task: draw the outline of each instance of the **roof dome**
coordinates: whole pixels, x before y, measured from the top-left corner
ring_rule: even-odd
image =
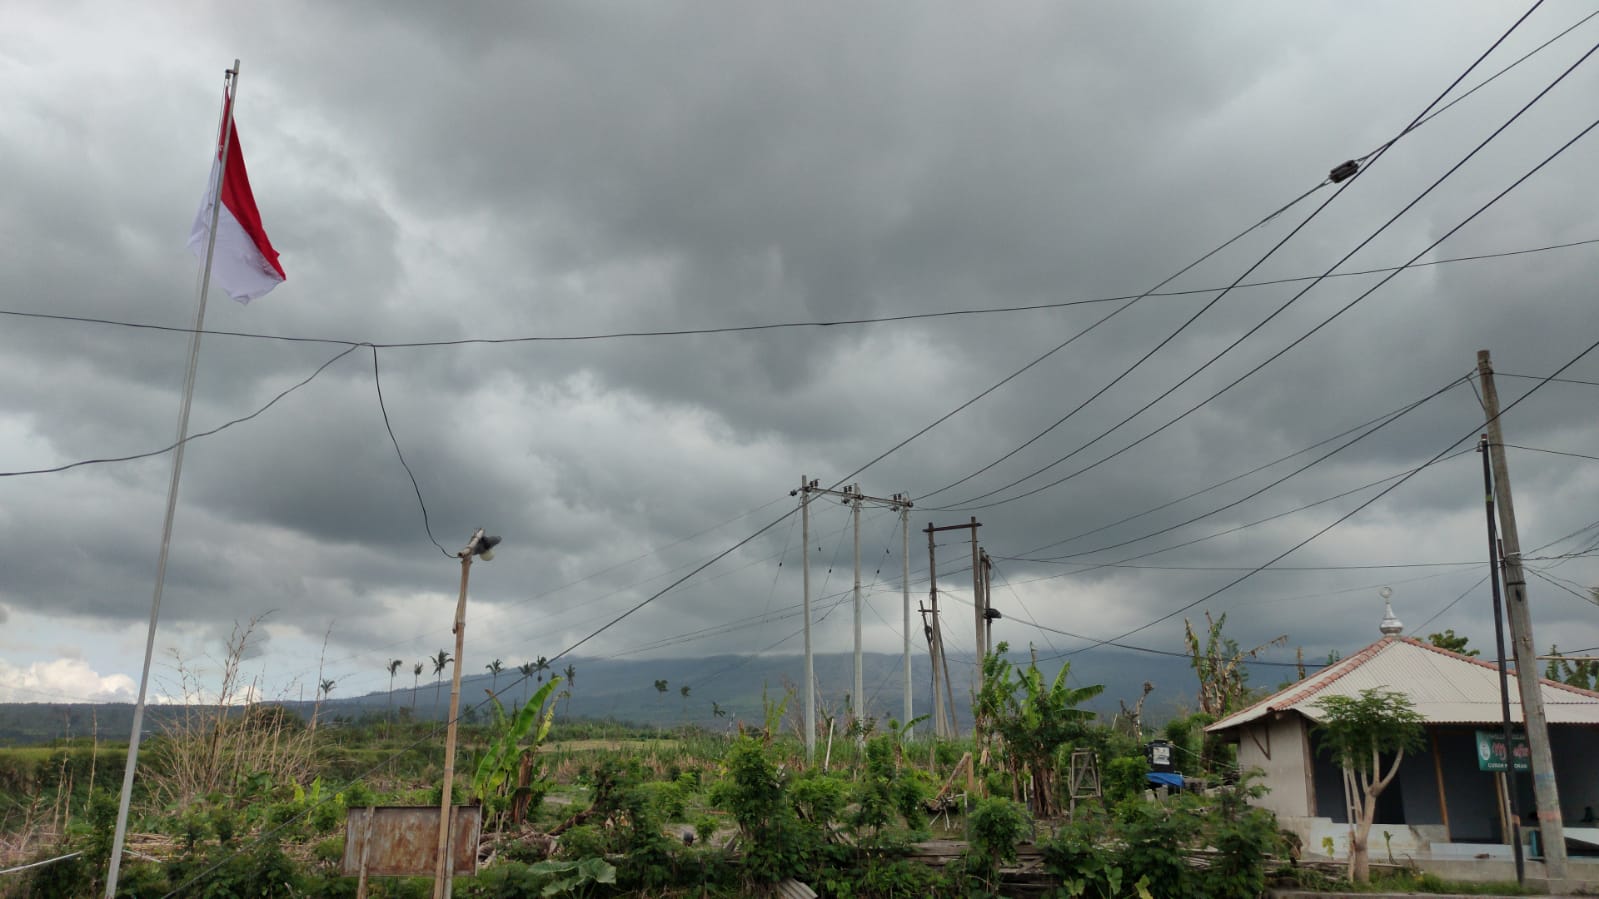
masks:
[[[1385,599],[1385,612],[1384,617],[1380,624],[1380,632],[1386,636],[1399,636],[1403,631],[1403,623],[1396,616],[1389,600]]]

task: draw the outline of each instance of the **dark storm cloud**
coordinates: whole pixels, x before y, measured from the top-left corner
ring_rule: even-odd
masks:
[[[982,12],[913,6],[697,7],[325,5],[74,22],[38,5],[2,45],[17,100],[0,118],[0,165],[21,175],[0,205],[2,307],[177,324],[191,315],[193,264],[180,245],[203,179],[217,62],[245,57],[239,114],[256,193],[291,280],[247,309],[216,301],[206,322],[217,329],[383,341],[576,334],[861,317],[1123,295],[1145,290],[1399,130],[1510,21],[1497,6],[1384,9],[1379,26],[1334,7],[1015,6]],[[566,647],[781,513],[800,472],[832,483],[1112,310],[1101,306],[851,328],[381,351],[389,422],[419,483],[434,534],[450,553],[480,524],[507,536],[501,559],[474,575],[474,656],[533,657]],[[1378,276],[1328,280],[1147,413],[1118,425],[1294,296],[1299,284],[1237,290],[1121,383],[1011,459],[918,505],[912,527],[979,515],[990,551],[1018,556],[1229,478],[1422,397],[1470,370],[1481,346],[1510,374],[1547,373],[1591,342],[1595,253],[1583,248],[1406,272],[1268,367],[1155,438],[1035,496],[986,509],[938,511],[1070,456],[997,500],[1091,466],[1220,390],[1375,284]],[[334,627],[335,654],[379,683],[366,655],[431,652],[444,630],[455,565],[432,546],[376,403],[369,350],[358,349],[255,421],[190,445],[169,587],[168,620],[215,641],[233,622],[275,608],[269,656]],[[1318,466],[1226,512],[1148,540],[1109,548],[1239,499],[1314,455],[1058,548],[1128,565],[1065,577],[1051,564],[1005,560],[1001,568],[1039,621],[1100,637],[1131,629],[1203,596],[1321,529],[1381,487],[1227,534],[1220,533],[1418,466],[1481,424],[1470,388],[1458,387]],[[16,470],[170,443],[185,336],[76,324],[9,320],[1,332],[0,467]],[[145,615],[168,471],[162,459],[0,484],[8,607],[133,623]],[[1069,414],[1210,298],[1147,299],[857,477],[868,494],[926,493],[972,473]],[[1559,44],[1401,142],[1252,278],[1320,274],[1431,182],[1581,52]],[[1374,588],[1392,580],[1406,621],[1419,625],[1481,574],[1341,569],[1260,574],[1186,613],[1231,610],[1242,643],[1287,632],[1310,652],[1357,645],[1375,634]],[[1438,465],[1282,562],[1303,567],[1469,560],[1481,551],[1480,484],[1473,454]],[[799,529],[787,521],[583,649],[599,655],[784,607],[798,600]],[[1597,82],[1586,70],[1344,268],[1398,264],[1427,246],[1582,126]],[[1529,247],[1599,236],[1584,179],[1597,151],[1581,146],[1427,258]],[[260,406],[341,349],[215,336],[205,340],[193,424],[207,428]],[[1511,458],[1529,546],[1581,528],[1598,483],[1587,461],[1521,452]],[[1595,455],[1594,387],[1552,385],[1505,418],[1515,443]],[[876,596],[867,638],[883,650],[898,645],[899,537],[891,519],[872,519],[863,540]],[[1329,194],[1324,190],[1172,285],[1228,284]],[[811,550],[821,596],[848,587],[850,547],[841,506],[817,506]],[[793,619],[659,652],[762,649],[799,626]],[[1569,23],[1551,12],[1506,46],[1505,62]],[[1464,601],[1433,623],[1486,636],[1481,605]],[[90,544],[65,568],[16,547]],[[1585,627],[1575,598],[1549,603],[1552,627]],[[912,592],[926,593],[925,541],[912,534]],[[818,626],[820,640],[848,642],[848,608]],[[1182,614],[1136,639],[1175,647]],[[1593,581],[1591,563],[1576,559],[1555,573]],[[1213,534],[1213,538],[1124,563],[1119,560]],[[140,80],[105,78],[104,67],[139,69]],[[1533,382],[1504,379],[1507,403]],[[1594,359],[1570,374],[1599,380]]]

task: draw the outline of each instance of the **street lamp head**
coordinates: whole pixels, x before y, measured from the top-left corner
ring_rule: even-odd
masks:
[[[478,540],[474,549],[474,553],[480,557],[483,561],[491,561],[494,557],[494,548],[501,543],[502,539],[500,536],[495,536],[485,535]]]

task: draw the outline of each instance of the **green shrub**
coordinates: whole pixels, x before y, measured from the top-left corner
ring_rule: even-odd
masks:
[[[608,834],[597,825],[585,824],[570,828],[558,838],[558,857],[566,859],[579,859],[587,857],[600,857],[612,851],[612,842]]]
[[[752,737],[738,738],[726,756],[727,776],[712,789],[712,800],[730,814],[738,824],[745,849],[745,871],[750,880],[757,883],[772,883],[798,874],[805,865],[808,855],[798,817],[786,794],[785,786],[762,743]]]
[[[1140,799],[1148,785],[1147,776],[1149,769],[1143,754],[1113,757],[1104,765],[1103,786],[1106,800],[1114,804],[1131,799]]]
[[[973,886],[984,894],[992,894],[997,888],[1000,865],[1017,859],[1017,847],[1030,833],[1030,823],[1024,808],[1011,800],[999,797],[987,797],[977,801],[968,818],[968,838],[967,871],[974,880]]]

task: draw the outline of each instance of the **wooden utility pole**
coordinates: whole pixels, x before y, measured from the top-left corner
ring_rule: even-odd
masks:
[[[1500,524],[1507,612],[1524,721],[1530,754],[1536,804],[1547,877],[1551,880],[1566,879],[1567,862],[1563,822],[1536,660],[1536,654],[1507,463],[1505,458],[1498,399],[1488,349],[1478,352],[1478,368],[1486,417],[1495,493]]]
[[[974,696],[981,693],[983,681],[983,661],[985,654],[984,635],[986,628],[984,612],[986,605],[983,587],[982,569],[979,546],[977,540],[977,530],[980,525],[974,515],[970,520],[971,561],[973,581],[974,629],[974,651],[977,657],[974,675],[976,685]],[[978,737],[976,730],[976,716],[974,712],[974,740]]]
[[[928,535],[930,574],[935,634],[938,638],[940,659],[943,667],[949,726],[948,736],[954,736],[957,728],[954,717],[954,696],[948,671],[947,654],[943,652],[943,647],[937,613],[937,593],[936,570],[934,566],[935,534],[939,532],[966,529],[971,530],[975,621],[975,648],[979,655],[976,666],[977,691],[981,690],[981,657],[985,622],[983,612],[981,567],[979,561],[979,550],[976,540],[976,529],[982,525],[973,516],[967,524],[936,526],[930,523],[925,530]]]
[[[909,511],[912,504],[908,494],[895,494],[894,499],[900,503],[899,510],[901,519],[902,539],[903,668],[903,719],[904,735],[907,739],[912,736],[913,698],[911,655],[912,648],[911,635],[910,578],[908,524]]]
[[[985,550],[982,554],[983,582],[983,598],[985,623],[983,651],[985,655],[993,653],[992,628],[993,622],[999,615],[993,609],[991,598],[991,574],[992,564],[991,559]]]
[[[931,711],[930,717],[933,723],[933,735],[940,738],[944,733],[941,689],[939,685],[939,676],[938,653],[933,629],[929,619],[929,609],[918,601],[918,609],[921,617],[923,630],[928,647],[931,675],[930,681]]]
[[[925,531],[928,537],[930,592],[928,612],[931,616],[930,635],[930,655],[932,666],[932,680],[935,736],[941,738],[950,737],[950,730],[945,705],[947,694],[940,684],[940,671],[943,661],[943,654],[937,602],[936,554],[934,532],[930,523]],[[943,671],[947,683],[947,667]]]

